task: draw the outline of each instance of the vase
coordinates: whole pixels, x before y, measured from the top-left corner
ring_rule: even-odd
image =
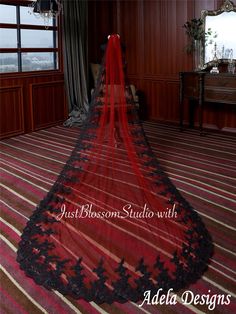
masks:
[[[202,66],[201,68],[201,41],[199,40],[194,40],[194,47],[193,51],[194,55],[194,70],[197,71],[201,70]]]

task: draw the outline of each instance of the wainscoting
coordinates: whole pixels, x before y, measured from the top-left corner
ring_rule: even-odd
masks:
[[[49,73],[33,73],[27,76],[23,74],[2,75],[0,82],[0,112],[1,120],[0,137],[1,139],[37,130],[60,123],[66,118],[67,114],[66,102],[63,73],[57,71]]]
[[[38,130],[50,126],[59,122],[63,121],[64,117],[64,113],[63,106],[65,104],[64,81],[55,81],[51,82],[35,83],[30,85],[30,89],[31,99],[30,97],[32,112],[32,122],[33,130]]]
[[[23,89],[22,85],[15,85],[17,86],[1,87],[0,90],[0,100],[1,98],[0,113],[1,118],[0,129],[1,137],[9,137],[20,134],[24,133],[25,128],[24,125],[24,119],[23,96]]]

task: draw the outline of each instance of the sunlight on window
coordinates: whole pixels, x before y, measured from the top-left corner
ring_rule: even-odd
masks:
[[[9,5],[5,5],[1,4],[0,7],[0,23],[7,23],[16,24],[16,6]]]
[[[35,48],[52,48],[54,47],[53,36],[53,31],[45,30],[28,30],[24,29],[22,30],[21,31],[21,44],[22,48],[30,48],[28,47]]]
[[[0,28],[0,48],[17,48],[17,30],[15,29]]]

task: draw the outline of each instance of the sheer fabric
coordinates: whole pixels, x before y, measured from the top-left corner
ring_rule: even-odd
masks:
[[[18,261],[26,274],[48,289],[55,289],[66,295],[99,303],[116,301],[125,302],[129,300],[136,301],[143,299],[143,292],[150,289],[153,295],[160,287],[165,291],[171,288],[177,290],[200,277],[205,269],[212,250],[211,239],[203,223],[198,215],[181,195],[162,170],[147,142],[136,112],[130,91],[125,85],[119,35],[110,35],[99,81],[93,96],[88,120],[81,131],[76,145],[62,172],[44,200],[41,201],[24,230],[18,252]]]

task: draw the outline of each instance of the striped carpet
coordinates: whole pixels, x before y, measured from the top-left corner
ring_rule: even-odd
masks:
[[[145,122],[144,127],[149,141],[160,162],[173,182],[178,188],[186,199],[196,208],[204,221],[213,238],[215,249],[208,270],[198,282],[179,292],[177,298],[177,304],[173,305],[166,304],[146,305],[141,308],[136,304],[130,302],[125,304],[97,305],[93,302],[87,303],[81,300],[76,301],[70,298],[66,298],[57,292],[51,292],[35,284],[33,280],[26,278],[15,261],[17,246],[22,231],[29,217],[36,206],[50,188],[71,152],[79,129],[69,129],[59,126],[29,134],[5,140],[1,142],[1,244],[1,313],[28,313],[32,314],[41,313],[128,313],[132,314],[141,313],[236,313],[236,238],[235,234],[236,182],[236,138],[233,134],[211,133],[204,137],[200,137],[198,131],[190,130],[180,133],[177,127],[168,125]],[[204,305],[194,304],[184,305],[180,297],[185,290],[190,290],[195,295],[231,295],[230,304],[216,304],[215,308],[209,305],[213,298],[208,298]]]

